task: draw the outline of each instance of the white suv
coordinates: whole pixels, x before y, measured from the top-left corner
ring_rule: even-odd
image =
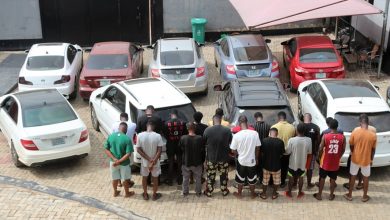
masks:
[[[111,133],[113,124],[118,121],[122,112],[126,112],[129,116],[129,121],[136,123],[137,119],[144,114],[144,111],[148,105],[153,105],[156,110],[156,114],[162,118],[163,122],[169,119],[169,113],[171,109],[177,109],[180,118],[186,121],[191,121],[195,110],[190,100],[186,95],[167,80],[160,78],[140,78],[116,83],[102,87],[96,90],[91,94],[90,101],[91,118],[94,129],[98,131],[103,130],[106,136]],[[135,149],[134,157],[132,158],[134,163],[139,164],[142,159]],[[160,162],[166,162],[167,158],[165,145],[163,147]]]

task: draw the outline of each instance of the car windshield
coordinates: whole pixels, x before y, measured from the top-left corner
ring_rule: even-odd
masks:
[[[354,128],[360,126],[359,123],[359,117],[361,113],[346,113],[340,112],[335,114],[335,119],[338,120],[339,124],[339,128],[346,132],[352,132]],[[376,128],[377,132],[386,132],[390,131],[390,112],[378,112],[376,113],[365,113],[368,115],[370,124]]]
[[[301,49],[300,50],[300,63],[322,63],[337,62],[337,56],[333,48],[303,48]]]
[[[268,55],[267,50],[265,46],[248,46],[246,47],[234,47],[233,49],[233,53],[236,60],[240,62],[262,60],[268,59]]]
[[[295,119],[294,120],[294,115],[290,107],[284,106],[280,106],[282,107],[263,107],[265,108],[257,107],[252,107],[248,108],[244,107],[240,107],[235,122],[238,120],[239,115],[245,115],[248,119],[248,123],[252,125],[255,123],[254,114],[257,112],[261,112],[266,123],[267,122],[271,126],[277,123],[278,119],[277,115],[280,111],[284,111],[285,112],[287,117],[287,121],[290,123],[294,123]]]
[[[328,81],[323,81],[323,82],[326,86],[334,99],[340,98],[353,97],[369,97],[380,98],[376,90],[371,84],[366,81],[334,81],[330,80]]]
[[[64,56],[31,56],[33,57],[28,57],[26,67],[26,69],[31,70],[55,70],[62,69],[64,66]]]
[[[23,123],[24,127],[32,127],[48,125],[56,124],[74,120],[78,119],[76,115],[70,106],[64,101],[62,102],[51,103],[49,104],[43,103],[42,105],[36,106],[31,106],[27,108],[23,108],[22,111]]]
[[[87,63],[87,67],[88,69],[101,70],[122,69],[128,68],[128,55],[126,54],[105,54],[103,55],[91,55],[88,59]]]
[[[160,57],[160,61],[162,65],[170,66],[174,66],[189,65],[194,63],[194,52],[192,49],[191,51],[185,50],[179,50],[175,51],[167,51],[161,52]]]

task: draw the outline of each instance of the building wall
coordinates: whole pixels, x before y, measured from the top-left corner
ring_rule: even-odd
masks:
[[[39,0],[1,0],[0,7],[0,40],[4,40],[29,39],[38,39],[42,38],[41,22],[40,17]]]
[[[207,19],[206,31],[210,32],[229,31],[238,31],[247,30],[242,20],[231,4],[229,0],[164,0],[164,33],[182,33],[191,32],[191,26],[190,19],[193,17],[202,17]],[[312,20],[277,26],[268,29],[299,28],[306,27],[317,27],[322,25],[322,19],[315,19],[317,20]]]

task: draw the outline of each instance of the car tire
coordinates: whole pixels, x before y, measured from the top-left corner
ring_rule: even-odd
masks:
[[[75,79],[74,91],[69,95],[69,100],[74,100],[77,96],[77,84]]]
[[[25,165],[19,161],[19,157],[14,147],[13,143],[11,143],[11,157],[13,162],[16,167],[21,168],[19,167],[24,167]]]
[[[290,86],[290,92],[292,93],[296,93],[297,92],[297,88],[294,88],[292,82],[291,76],[289,72],[288,74],[291,88]]]
[[[91,104],[91,119],[93,128],[97,131],[100,131],[100,125],[98,119],[97,119],[95,110],[93,106]]]

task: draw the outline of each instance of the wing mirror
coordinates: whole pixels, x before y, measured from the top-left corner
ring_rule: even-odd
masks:
[[[77,51],[80,52],[83,50],[79,48],[78,49],[77,47]]]
[[[303,88],[302,91],[302,92],[306,92],[307,90],[307,86]]]
[[[28,54],[29,52],[29,50],[25,50],[24,53]]]
[[[265,41],[267,44],[271,43],[271,39],[265,39]]]
[[[373,86],[378,90],[380,90],[380,87],[376,85]]]
[[[220,43],[221,42],[217,41],[213,43],[215,46],[220,46]]]
[[[285,45],[283,46],[288,45],[288,41],[285,41],[281,42],[281,45]]]
[[[213,87],[214,91],[223,91],[222,85],[218,84],[219,85],[216,85]]]
[[[99,94],[95,97],[101,99],[102,98],[102,94]]]

